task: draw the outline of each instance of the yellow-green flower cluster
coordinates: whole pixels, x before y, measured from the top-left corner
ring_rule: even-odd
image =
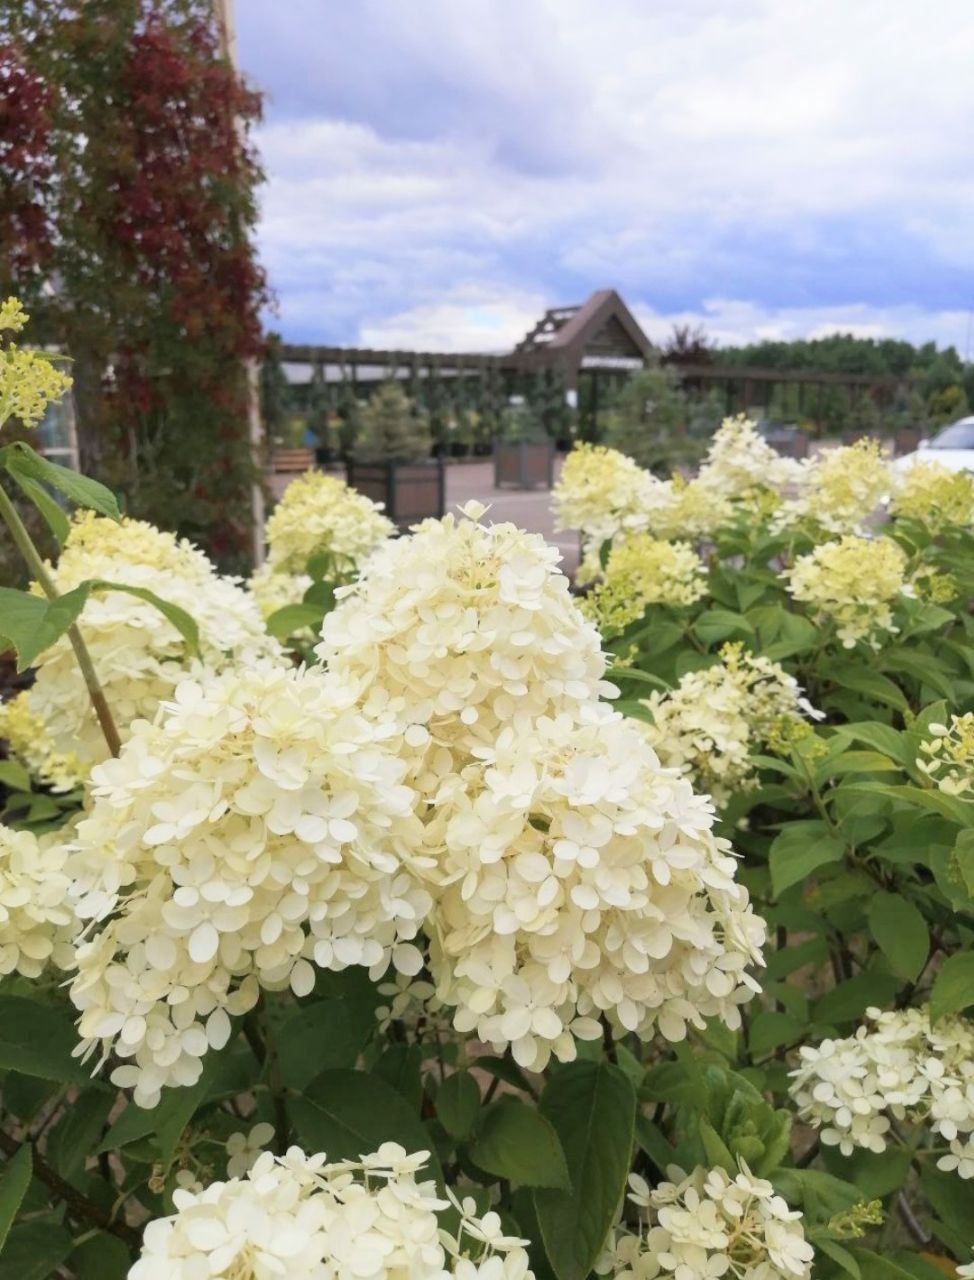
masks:
[[[799,496],[784,503],[777,521],[783,527],[800,522],[809,523],[833,534],[858,533],[888,495],[892,487],[892,476],[878,441],[864,438],[852,445],[825,452],[799,474]]]
[[[7,742],[9,752],[21,762],[31,776],[47,785],[55,793],[69,792],[82,783],[87,772],[73,752],[57,750],[46,729],[43,719],[31,709],[29,690],[24,690],[0,706],[0,738]]]
[[[890,509],[893,515],[920,521],[936,532],[953,524],[969,528],[974,522],[974,479],[967,472],[955,472],[934,461],[915,463],[899,477],[891,498]]]
[[[648,528],[655,537],[669,540],[681,538],[697,540],[711,536],[732,518],[734,509],[731,499],[717,487],[711,485],[703,475],[690,481],[676,473],[672,478],[664,482],[657,481],[652,492],[652,503],[647,512]]]
[[[267,634],[255,604],[235,579],[219,575],[205,555],[190,543],[138,520],[112,521],[89,512],[78,513],[57,565],[48,568],[59,591],[66,592],[89,580],[102,580],[151,590],[162,599],[185,609],[198,623],[202,664],[216,671],[234,663],[282,657],[280,647]],[[160,702],[171,695],[180,679],[201,664],[190,655],[182,636],[151,603],[121,592],[100,592],[89,597],[78,621],[123,741],[135,720],[153,717]],[[3,729],[23,764],[41,780],[66,790],[106,755],[106,747],[67,635],[61,637],[37,659],[35,683],[3,714]]]
[[[58,400],[72,386],[72,379],[57,368],[51,356],[41,351],[23,349],[9,342],[0,352],[0,427],[11,418],[16,418],[26,427],[35,426],[43,416],[49,404]],[[8,298],[0,307],[0,332],[19,332],[27,323],[28,317],[17,298]]]
[[[580,530],[585,553],[597,553],[602,544],[625,532],[646,531],[647,513],[653,502],[653,493],[661,483],[626,455],[605,446],[583,443],[576,446],[566,459],[553,493],[553,508],[558,530]]]
[[[792,738],[805,723],[803,716],[820,717],[805,699],[797,681],[772,660],[745,651],[739,642],[722,646],[719,662],[710,667],[684,675],[675,689],[667,693],[655,692],[643,703],[653,716],[653,725],[644,725],[646,735],[663,764],[688,774],[695,789],[709,793],[718,807],[725,805],[734,793],[752,788],[757,778],[751,755],[785,738]]]
[[[354,572],[365,558],[394,532],[395,527],[383,513],[380,506],[348,486],[342,479],[316,471],[310,471],[291,482],[267,521],[268,563],[276,573],[304,574],[311,557],[327,554],[332,557],[338,574],[345,575]]]
[[[706,570],[698,555],[688,543],[657,540],[646,534],[636,534],[622,539],[611,547],[603,579],[583,601],[582,611],[595,622],[604,637],[619,634],[631,623],[641,618],[649,606],[655,604],[683,607],[694,603],[706,593]]]
[[[875,649],[880,648],[882,631],[894,633],[898,630],[893,619],[892,606],[899,597],[913,595],[913,590],[906,581],[907,559],[901,548],[889,538],[868,538],[848,534],[840,539],[821,544],[808,554],[798,558],[792,568],[783,574],[793,599],[810,605],[816,619],[836,622],[838,636],[845,648],[852,648],[858,640],[865,640]]]
[[[945,794],[956,796],[965,796],[974,791],[974,712],[961,715],[952,715],[949,725],[935,723],[928,726],[931,737],[920,744],[921,756],[916,760],[917,767],[930,777]]]

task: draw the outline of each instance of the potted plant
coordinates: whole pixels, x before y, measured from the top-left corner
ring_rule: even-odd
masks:
[[[514,397],[502,417],[501,432],[494,449],[495,487],[510,487],[522,489],[551,488],[553,483],[554,443],[521,397]]]
[[[430,458],[430,433],[426,415],[406,394],[397,382],[385,382],[379,386],[361,412],[359,433],[355,444],[354,455],[347,464],[348,483],[374,501],[382,503],[389,517],[402,531],[423,518],[443,515],[445,504],[445,476],[443,458]]]

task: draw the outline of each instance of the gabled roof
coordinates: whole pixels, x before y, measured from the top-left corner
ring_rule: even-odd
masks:
[[[615,289],[605,289],[594,292],[584,304],[550,309],[515,349],[517,353],[558,352],[569,362],[578,363],[584,354],[614,356],[628,356],[645,359],[652,349],[651,343]]]

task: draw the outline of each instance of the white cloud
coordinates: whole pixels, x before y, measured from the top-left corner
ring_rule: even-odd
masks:
[[[634,303],[667,313],[689,309],[739,337],[757,325],[890,325],[891,332],[963,342],[967,307],[974,303],[974,181],[957,145],[974,115],[974,29],[968,0],[941,0],[923,10],[887,0],[652,0],[465,0],[365,0],[335,9],[326,24],[318,0],[238,0],[242,60],[259,82],[264,74],[280,105],[258,136],[271,181],[263,196],[262,252],[280,297],[284,332],[353,342],[377,334],[412,333],[420,346],[460,349],[481,330],[509,332],[529,307],[579,300],[594,288],[613,283]]]

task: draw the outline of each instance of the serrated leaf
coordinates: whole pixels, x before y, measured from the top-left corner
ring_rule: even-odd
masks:
[[[37,509],[60,546],[64,545],[70,533],[70,521],[57,503],[37,481],[15,469],[10,473],[17,484],[28,499]]]
[[[64,1010],[20,996],[0,995],[0,1068],[59,1083],[90,1083],[89,1070],[71,1055],[79,1041],[72,1017]]]
[[[2,1253],[8,1235],[25,1196],[31,1180],[33,1167],[32,1151],[29,1144],[25,1144],[5,1163],[0,1171],[0,1253]]]
[[[936,975],[930,997],[930,1022],[937,1022],[941,1017],[960,1012],[974,1004],[974,952],[959,952],[946,959]]]
[[[38,655],[55,643],[75,623],[83,608],[88,595],[88,586],[82,585],[52,601],[18,590],[0,587],[0,635],[17,651],[17,672],[22,672],[32,665]]]
[[[577,1061],[560,1069],[547,1084],[540,1100],[540,1111],[552,1125],[561,1142],[573,1190],[535,1190],[534,1201],[546,1254],[558,1280],[585,1280],[601,1249],[622,1197],[629,1169],[634,1131],[636,1096],[628,1077],[617,1067],[606,1062]]]
[[[830,833],[826,823],[816,820],[790,822],[776,837],[769,850],[769,863],[773,893],[777,898],[789,888],[805,879],[821,866],[842,861],[845,853],[845,844]]]
[[[929,933],[926,921],[916,906],[908,899],[899,894],[878,891],[869,902],[868,920],[871,933],[895,973],[912,982],[918,977],[926,962],[929,952]]]
[[[0,764],[0,784],[11,790],[29,792],[31,788],[31,782],[29,772],[16,760],[2,760]]]
[[[21,475],[47,485],[61,493],[77,506],[91,509],[118,522],[121,517],[116,498],[112,492],[97,481],[43,458],[27,445],[18,441],[11,444],[5,452],[4,460],[7,470],[13,475]]]
[[[71,1236],[55,1221],[49,1219],[45,1221],[32,1221],[19,1224],[10,1231],[0,1261],[0,1280],[48,1280],[72,1251],[74,1243]]]
[[[452,1073],[442,1082],[436,1094],[436,1115],[448,1134],[455,1139],[461,1139],[467,1136],[477,1120],[481,1102],[480,1088],[469,1071],[461,1070]]]
[[[306,1150],[326,1152],[331,1160],[353,1159],[375,1150],[385,1141],[399,1142],[408,1151],[430,1150],[429,1170],[441,1183],[442,1172],[429,1134],[415,1112],[391,1085],[371,1074],[342,1069],[323,1072],[308,1087],[302,1097],[290,1100],[288,1106],[295,1128]]]
[[[281,607],[270,614],[265,622],[266,628],[271,635],[283,643],[292,636],[308,627],[319,628],[322,620],[322,609],[316,605],[305,603],[293,603]]]
[[[103,580],[91,580],[80,585],[89,587],[91,591],[114,591],[133,596],[150,604],[159,611],[181,635],[193,656],[200,657],[199,632],[198,625],[186,610],[159,596],[149,589]]]
[[[518,1185],[571,1191],[571,1183],[565,1156],[557,1134],[549,1121],[535,1108],[515,1099],[505,1099],[484,1111],[474,1140],[469,1149],[470,1158],[480,1169]]]

